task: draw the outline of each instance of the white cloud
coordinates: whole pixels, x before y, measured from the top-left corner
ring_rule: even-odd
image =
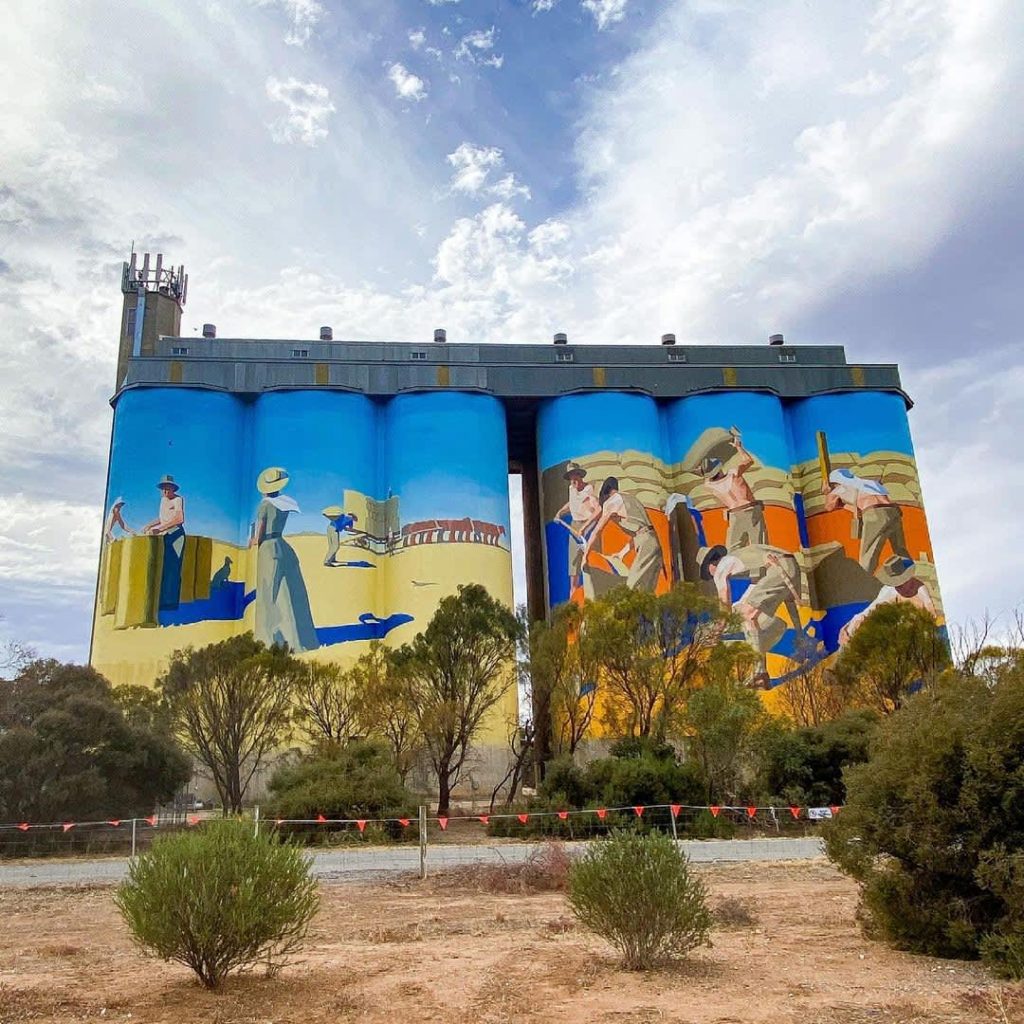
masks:
[[[840,86],[838,91],[853,96],[871,96],[882,92],[890,86],[889,78],[874,71],[869,71],[867,74],[856,80]]]
[[[290,27],[284,38],[285,44],[301,47],[308,42],[316,26],[327,12],[319,0],[250,0],[259,7],[278,7],[289,17]]]
[[[457,59],[466,60],[473,64],[501,68],[504,62],[504,56],[492,53],[495,44],[496,28],[493,26],[486,30],[478,30],[468,33],[461,38],[454,51],[454,55]]]
[[[534,13],[543,13],[552,10],[558,0],[532,0],[531,6]]]
[[[281,143],[297,142],[309,146],[315,146],[329,135],[327,123],[335,108],[331,102],[328,89],[323,85],[312,82],[302,82],[294,78],[282,80],[271,77],[266,80],[266,94],[272,101],[284,104],[286,113],[270,125],[271,134],[275,141]]]
[[[582,7],[594,16],[598,29],[602,30],[615,23],[621,21],[625,18],[628,0],[581,0]]]
[[[451,191],[470,195],[483,194],[507,201],[519,197],[529,199],[531,195],[529,188],[522,184],[511,171],[495,182],[490,181],[491,173],[499,171],[504,165],[503,151],[496,147],[485,147],[463,142],[447,157],[447,161],[455,169],[449,184]]]
[[[420,49],[424,44],[426,40],[426,34],[423,28],[408,31],[408,40],[411,47],[415,50]]]
[[[426,98],[427,94],[426,83],[420,78],[406,69],[403,64],[395,62],[388,66],[388,78],[395,87],[396,94],[399,98],[418,102]]]

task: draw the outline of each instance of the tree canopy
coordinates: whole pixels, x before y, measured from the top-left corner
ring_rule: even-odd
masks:
[[[45,822],[149,815],[157,804],[168,800],[190,778],[190,761],[170,737],[126,716],[106,679],[89,667],[63,664],[53,660],[35,660],[25,665],[13,679],[0,681],[0,820]]]

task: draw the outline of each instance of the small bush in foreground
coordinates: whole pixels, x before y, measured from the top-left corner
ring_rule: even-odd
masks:
[[[446,870],[439,877],[442,888],[456,890],[461,893],[473,889],[478,891],[499,894],[516,894],[523,895],[541,892],[565,891],[573,859],[561,843],[546,841],[519,863],[479,864]]]
[[[716,925],[721,928],[734,929],[751,928],[758,923],[758,916],[750,907],[748,903],[736,897],[721,897],[712,908],[712,914]]]
[[[180,833],[157,840],[151,849],[131,864],[127,880],[118,889],[115,900],[135,940],[145,950],[163,959],[180,962],[191,968],[207,988],[217,988],[228,973],[264,963],[270,974],[284,966],[303,940],[319,901],[317,885],[309,872],[310,861],[292,845],[279,843],[269,836],[254,837],[251,824],[232,820],[211,823],[200,831]]]
[[[597,841],[570,869],[568,901],[579,921],[618,948],[627,969],[646,970],[673,956],[682,956],[700,945],[708,944],[712,922],[704,884],[689,873],[688,860],[671,839],[660,833],[642,834],[617,830],[608,840]]]

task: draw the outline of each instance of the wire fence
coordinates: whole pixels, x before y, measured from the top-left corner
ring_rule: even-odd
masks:
[[[301,819],[262,817],[257,807],[251,818],[255,834],[268,832],[319,849],[354,849],[368,853],[418,849],[421,872],[429,847],[431,864],[463,864],[475,862],[474,849],[508,850],[535,846],[548,839],[581,844],[620,828],[664,832],[679,840],[803,838],[816,836],[821,823],[841,812],[840,807],[709,806],[654,804],[537,811],[526,809],[487,813],[453,813],[447,816],[428,815],[426,807],[406,817],[370,818],[333,818],[322,815]],[[215,817],[195,815],[153,816],[78,822],[0,824],[0,858],[133,856],[148,849],[157,836],[186,829],[201,828]]]

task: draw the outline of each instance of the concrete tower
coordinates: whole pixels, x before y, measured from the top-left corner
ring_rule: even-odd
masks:
[[[164,268],[162,254],[156,254],[155,263],[151,266],[149,253],[142,254],[142,264],[138,265],[138,254],[133,251],[129,262],[124,262],[121,287],[124,298],[115,386],[118,390],[125,380],[131,357],[150,356],[154,354],[156,341],[161,335],[176,337],[180,335],[181,316],[186,299],[188,278],[183,266]]]

